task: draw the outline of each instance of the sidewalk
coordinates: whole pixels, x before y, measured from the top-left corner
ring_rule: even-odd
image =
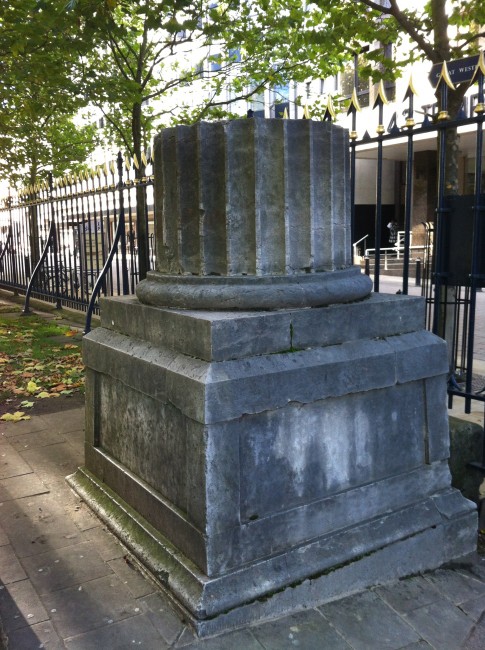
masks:
[[[204,641],[197,641],[151,582],[143,577],[126,551],[69,488],[63,479],[83,463],[83,407],[34,417],[29,421],[2,424],[0,442],[0,613],[9,648],[19,650],[39,648],[79,650],[117,650],[139,646],[146,649],[183,648],[270,650],[298,647],[302,649],[359,650],[435,648],[439,650],[481,649],[485,648],[485,557],[471,556],[451,567],[384,586],[284,618]]]
[[[28,422],[0,423],[0,613],[7,648],[14,650],[29,650],[37,648],[80,650],[121,650],[140,646],[148,650],[183,648],[215,650],[281,650],[298,647],[303,650],[371,650],[390,649],[483,650],[485,646],[485,557],[469,556],[450,567],[383,586],[278,620],[257,625],[200,642],[170,607],[168,600],[138,569],[133,559],[70,489],[64,479],[83,463],[84,408],[73,409],[33,416]]]

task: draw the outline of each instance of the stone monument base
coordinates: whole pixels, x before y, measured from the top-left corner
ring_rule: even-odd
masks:
[[[424,302],[419,298],[375,294],[361,302],[310,309],[298,309],[269,312],[214,312],[171,310],[140,304],[134,297],[103,300],[102,326],[85,337],[84,352],[87,369],[86,464],[68,481],[142,563],[202,636],[328,601],[366,587],[433,568],[476,549],[477,516],[475,506],[450,486],[448,463],[449,436],[446,408],[447,355],[444,342],[423,329]]]

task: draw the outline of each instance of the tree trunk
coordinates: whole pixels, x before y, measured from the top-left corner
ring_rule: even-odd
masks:
[[[455,318],[456,302],[458,287],[450,285],[446,285],[441,288],[440,297],[441,305],[438,323],[438,334],[448,342],[448,357],[450,374],[454,374],[455,370],[454,352],[455,324]],[[459,169],[460,139],[456,128],[451,127],[446,130],[445,149],[445,157],[444,192],[445,196],[459,195]],[[448,89],[448,95],[447,110],[451,120],[456,119],[460,111],[468,84],[463,84],[454,90]],[[444,251],[442,258],[443,262],[448,258],[448,251]],[[440,272],[447,272],[449,268],[440,268]],[[439,215],[442,220],[447,219],[447,216]],[[438,143],[438,160],[441,159]],[[446,241],[446,246],[451,246],[452,242]],[[440,228],[444,228],[446,224],[441,223]]]

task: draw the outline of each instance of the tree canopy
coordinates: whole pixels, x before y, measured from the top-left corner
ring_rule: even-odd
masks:
[[[81,44],[76,25],[65,11],[65,4],[60,0],[13,0],[0,5],[0,100],[2,109],[0,115],[0,167],[2,175],[14,183],[23,180],[32,183],[54,168],[59,173],[76,169],[94,147],[94,130],[87,126],[77,126],[74,117],[87,100],[80,90],[79,78],[73,74]]]
[[[154,130],[173,121],[217,117],[231,113],[231,102],[258,94],[264,88],[335,74],[368,43],[399,47],[399,56],[389,57],[389,49],[377,46],[369,48],[360,63],[359,74],[376,80],[398,76],[402,67],[421,57],[435,64],[477,52],[485,23],[485,3],[481,0],[344,0],[316,0],[306,5],[299,0],[227,0],[217,3],[205,0],[68,0],[11,0],[0,5],[0,142],[3,173],[16,178],[29,166],[29,179],[52,164],[61,171],[76,167],[74,156],[86,157],[95,142],[93,129],[76,127],[72,117],[90,102],[103,113],[106,137],[140,159],[140,152],[149,145]],[[456,111],[466,88],[460,88],[449,98]],[[195,85],[201,91],[198,103],[186,100]],[[66,147],[68,137],[78,143],[77,149]]]
[[[416,60],[427,60],[433,64],[463,57],[478,52],[481,38],[485,36],[485,3],[481,0],[373,0],[315,0],[305,5],[297,0],[260,0],[255,3],[234,5],[234,18],[223,38],[229,51],[238,46],[243,50],[243,62],[238,78],[233,82],[237,92],[250,83],[279,83],[283,80],[301,80],[326,77],[337,72],[366,46],[370,46],[359,62],[359,75],[377,82],[381,79],[392,79],[400,75],[403,68]],[[458,110],[466,88],[462,87],[451,96],[452,110]],[[394,56],[389,56],[389,49],[393,51]]]

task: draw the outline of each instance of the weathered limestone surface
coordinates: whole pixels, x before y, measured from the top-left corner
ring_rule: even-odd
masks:
[[[363,302],[312,309],[238,313],[169,310],[142,305],[134,298],[105,300],[102,311],[102,327],[90,333],[85,339],[85,359],[88,372],[86,466],[72,480],[74,487],[89,501],[167,588],[202,635],[259,617],[322,601],[354,589],[432,567],[470,551],[475,545],[476,515],[473,505],[450,487],[448,426],[445,406],[447,361],[444,341],[423,330],[423,304],[420,298],[374,295]]]
[[[372,288],[369,279],[352,266],[350,236],[348,138],[347,131],[324,122],[255,119],[174,127],[163,131],[155,140],[154,152],[157,267],[137,288],[137,297],[145,304],[193,309],[236,310],[316,306],[354,301],[367,296]]]
[[[144,564],[202,636],[335,598],[377,583],[435,567],[475,549],[477,518],[475,506],[450,486],[446,380],[448,366],[445,342],[424,330],[424,301],[416,297],[370,295],[371,281],[350,264],[347,134],[328,124],[274,120],[245,120],[165,130],[157,139],[155,169],[157,270],[138,286],[138,298],[110,298],[101,303],[102,326],[85,337],[86,387],[86,464],[69,481]]]

